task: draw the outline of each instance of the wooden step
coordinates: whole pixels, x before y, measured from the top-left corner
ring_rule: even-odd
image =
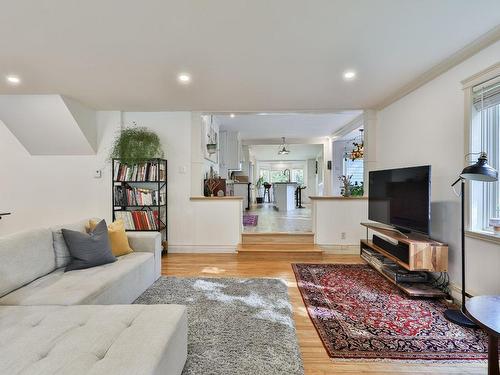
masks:
[[[314,244],[314,234],[309,232],[286,233],[276,232],[271,232],[267,233],[242,233],[241,243],[246,245],[249,244],[257,244],[255,245],[264,244],[270,245],[281,244]]]
[[[312,244],[291,244],[282,243],[278,244],[238,244],[238,253],[251,253],[253,252],[266,253],[322,253],[323,252],[319,246]]]

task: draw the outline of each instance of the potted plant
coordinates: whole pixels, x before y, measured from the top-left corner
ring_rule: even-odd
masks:
[[[210,156],[216,153],[218,144],[217,137],[217,133],[214,128],[213,123],[213,116],[210,116],[210,127],[207,132],[207,141],[206,146],[207,152]]]
[[[262,194],[262,190],[261,190],[264,183],[265,183],[264,178],[262,175],[256,182],[255,184],[257,192],[257,195],[256,200],[257,204],[262,204],[264,199]]]
[[[158,135],[154,132],[144,127],[137,127],[134,122],[134,126],[122,129],[116,138],[113,145],[110,157],[113,158],[120,159],[121,162],[125,164],[134,164],[150,160],[156,158],[162,158],[164,154]]]
[[[343,175],[339,177],[339,180],[342,182],[341,195],[345,197],[350,197],[351,195],[351,185],[352,187],[351,181],[352,175],[346,176],[347,175]]]
[[[362,181],[359,185],[357,181],[354,183],[355,184],[350,186],[351,196],[353,196],[362,197],[364,194],[364,186]]]

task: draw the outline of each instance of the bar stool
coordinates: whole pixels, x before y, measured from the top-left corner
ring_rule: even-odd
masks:
[[[271,190],[272,185],[268,183],[264,183],[264,196],[263,194],[264,201],[265,203],[265,198],[267,193],[268,201],[266,202],[271,203],[270,188]]]
[[[299,208],[304,208],[306,207],[302,206],[302,190],[306,189],[308,187],[306,186],[298,186],[296,190],[296,207]]]

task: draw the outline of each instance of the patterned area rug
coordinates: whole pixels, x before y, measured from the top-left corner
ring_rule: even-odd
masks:
[[[243,225],[246,226],[257,226],[258,220],[258,215],[246,214],[244,214],[243,217]]]
[[[442,314],[447,307],[442,301],[427,299],[411,299],[372,268],[366,265],[293,264],[293,269],[295,273],[298,285],[309,314],[330,357],[353,359],[359,358],[372,359],[437,360],[482,360],[487,358],[487,339],[481,330],[466,329],[447,321]]]
[[[277,279],[194,278],[162,277],[133,303],[144,304],[156,304],[171,303],[187,305],[188,311],[188,358],[182,375],[270,375],[300,375],[304,374],[286,283]]]

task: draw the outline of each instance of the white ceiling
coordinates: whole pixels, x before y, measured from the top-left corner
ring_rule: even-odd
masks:
[[[315,157],[323,151],[323,145],[315,144],[294,144],[289,146],[290,153],[287,155],[278,155],[278,146],[274,145],[255,145],[249,146],[250,155],[255,157],[256,160],[261,161],[279,161],[292,160],[297,161],[317,158]]]
[[[217,0],[209,1],[187,0],[47,0],[43,1],[18,0],[2,2],[0,15],[0,75],[19,74],[23,83],[13,89],[0,80],[0,94],[61,94],[74,98],[95,109],[235,111],[325,110],[371,108],[426,71],[496,26],[500,24],[500,1],[496,0],[375,0],[272,0]],[[176,82],[178,72],[190,72],[193,78],[192,84],[183,87]],[[342,71],[353,68],[360,78],[352,82],[343,82]]]
[[[213,116],[219,124],[222,130],[236,131],[240,132],[240,138],[244,140],[261,139],[273,139],[277,141],[284,136],[291,139],[296,138],[300,139],[326,137],[341,128],[354,118],[360,115],[363,111],[344,111],[339,113],[321,114],[293,113],[283,114],[239,114],[232,118],[228,115],[218,116]]]

